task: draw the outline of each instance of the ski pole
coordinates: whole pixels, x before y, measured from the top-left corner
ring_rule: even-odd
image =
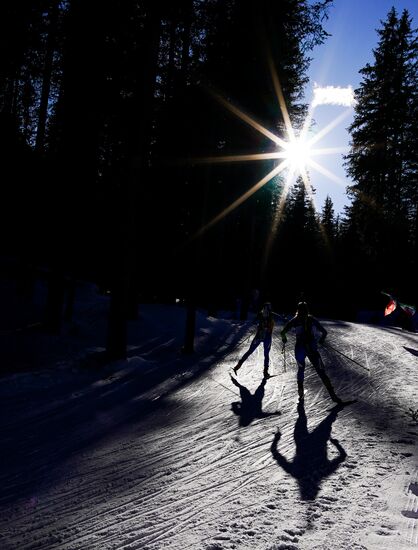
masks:
[[[354,363],[365,370],[370,371],[370,369],[361,364],[355,360],[351,358],[347,355],[335,348],[328,343],[323,343],[324,347],[327,347],[331,349],[342,356]]]
[[[240,342],[238,342],[237,346],[243,345],[245,343],[251,338],[252,334],[250,333],[247,337],[243,338]]]
[[[273,311],[272,310],[272,314],[276,316],[282,320],[285,320],[286,318],[285,316],[277,313]]]
[[[283,360],[283,372],[286,372],[286,359],[285,352],[286,346],[284,342],[282,346]]]

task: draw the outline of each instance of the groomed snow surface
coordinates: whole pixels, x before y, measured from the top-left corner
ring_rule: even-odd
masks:
[[[175,306],[143,305],[139,321],[131,329],[130,359],[104,367],[98,358],[79,360],[84,334],[82,325],[67,339],[64,356],[54,353],[54,359],[31,371],[4,376],[0,379],[1,425],[0,549],[108,550],[113,549],[174,550],[397,549],[418,549],[418,424],[407,410],[418,408],[418,335],[397,329],[330,321],[323,321],[329,333],[328,343],[347,357],[326,346],[321,352],[329,375],[340,397],[359,400],[346,408],[334,407],[311,365],[306,366],[305,407],[298,405],[292,335],[283,356],[277,323],[271,354],[273,378],[262,382],[263,356],[260,347],[243,366],[234,382],[230,370],[248,346],[252,325],[198,315],[197,353],[192,358],[179,354],[185,311]]]

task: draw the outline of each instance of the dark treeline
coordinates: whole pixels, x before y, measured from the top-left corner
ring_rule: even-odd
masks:
[[[293,126],[300,128],[307,110],[303,95],[311,48],[326,41],[325,23],[331,0],[313,1],[293,0],[246,2],[235,0],[127,0],[120,2],[89,0],[4,1],[0,8],[2,55],[0,62],[0,146],[2,154],[2,258],[12,261],[19,286],[29,292],[34,275],[39,268],[48,274],[48,295],[44,321],[49,330],[60,330],[66,296],[71,295],[76,279],[92,280],[111,295],[108,349],[112,356],[124,356],[127,319],[135,317],[139,301],[184,299],[189,305],[191,326],[194,306],[200,305],[212,310],[233,306],[239,297],[247,308],[251,290],[256,288],[280,310],[290,310],[302,294],[314,304],[318,313],[350,318],[357,309],[380,305],[379,290],[385,289],[410,301],[416,300],[418,139],[416,124],[418,109],[417,42],[408,15],[391,11],[380,32],[374,63],[362,69],[363,81],[357,92],[356,118],[351,128],[352,146],[345,164],[354,184],[348,190],[351,202],[343,217],[336,216],[330,198],[317,213],[302,181],[292,188],[280,211],[284,179],[280,174],[216,223],[210,222],[275,167],[275,161],[220,163],[200,162],[207,157],[275,151],[275,144],[231,113],[219,98],[228,101],[284,139],[285,128],[272,75],[277,73]],[[71,317],[71,299],[65,314]]]

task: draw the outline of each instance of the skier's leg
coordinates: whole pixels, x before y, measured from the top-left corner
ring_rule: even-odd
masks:
[[[304,386],[303,381],[299,381],[299,379],[297,383],[298,387],[298,393],[299,399],[300,401],[304,400]]]
[[[235,374],[238,370],[246,360],[255,350],[261,342],[261,340],[260,340],[255,337],[252,341],[249,348],[239,360],[237,364],[233,369]]]
[[[329,394],[332,400],[337,403],[341,403],[341,399],[336,395],[334,389],[330,380],[325,371],[323,362],[321,356],[317,350],[312,350],[309,355],[309,359],[314,367],[317,373],[321,379]]]
[[[298,365],[297,378],[298,394],[300,400],[304,399],[304,377],[305,367],[306,351],[303,346],[297,345],[295,348],[295,357]]]
[[[269,354],[271,347],[272,339],[271,335],[267,335],[263,341],[264,349],[264,377],[268,377],[269,373],[268,374],[269,360]]]

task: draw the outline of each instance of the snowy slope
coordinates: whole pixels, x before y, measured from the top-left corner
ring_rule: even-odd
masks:
[[[289,339],[285,373],[277,329],[271,355],[276,376],[262,383],[262,349],[258,350],[242,367],[236,384],[230,378],[230,368],[247,347],[237,324],[209,319],[201,329],[200,354],[192,359],[175,356],[157,342],[154,353],[152,342],[128,361],[100,371],[88,372],[77,370],[10,376],[0,383],[3,410],[0,433],[2,448],[0,530],[1,549],[203,549],[207,550],[240,549],[418,549],[418,426],[407,413],[409,407],[418,408],[418,335],[394,329],[338,322],[324,323],[329,332],[329,344],[345,354],[346,358],[325,347],[322,356],[338,394],[345,398],[357,397],[358,402],[343,409],[333,407],[313,369],[307,366],[305,408],[297,405],[294,362]]]

